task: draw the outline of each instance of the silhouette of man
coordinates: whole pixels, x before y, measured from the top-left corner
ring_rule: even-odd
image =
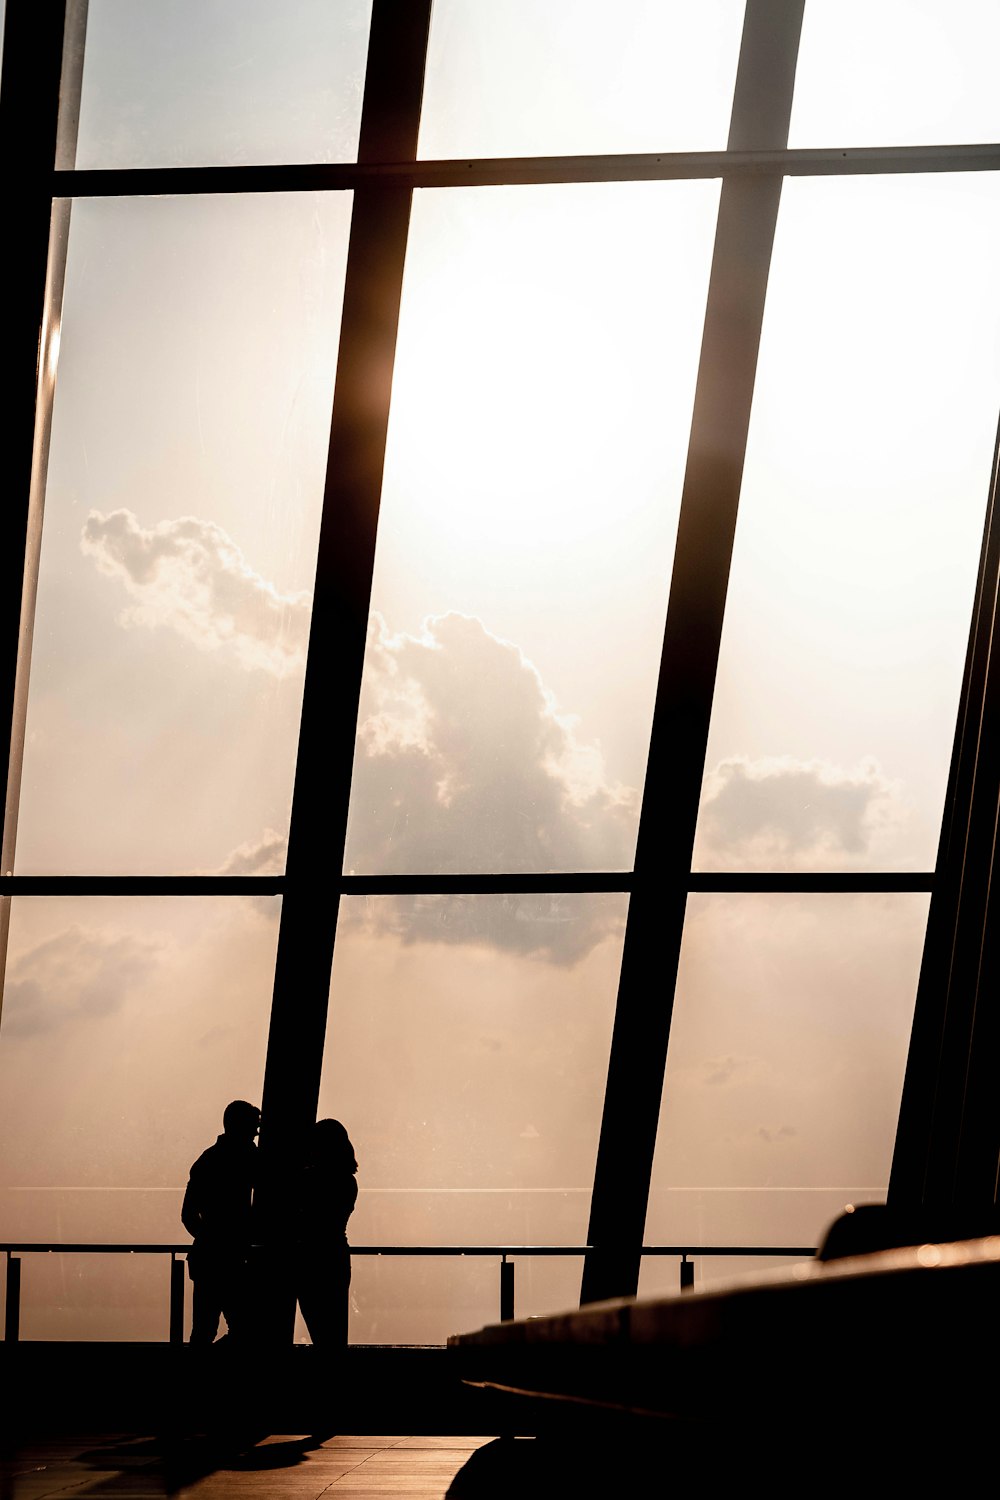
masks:
[[[187,1261],[193,1285],[193,1319],[190,1340],[191,1344],[212,1344],[218,1331],[220,1315],[224,1316],[231,1336],[236,1339],[245,1334],[248,1308],[248,1260],[251,1242],[251,1202],[256,1173],[256,1142],[261,1112],[247,1101],[233,1100],[223,1113],[223,1134],[193,1163],[181,1210],[182,1223],[194,1242]]]

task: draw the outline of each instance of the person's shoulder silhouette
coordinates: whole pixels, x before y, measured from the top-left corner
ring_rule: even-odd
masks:
[[[348,1342],[348,1306],[351,1266],[346,1227],[358,1197],[357,1160],[346,1128],[338,1120],[324,1119],[312,1126],[297,1180],[297,1211],[295,1217],[296,1293],[312,1343],[328,1349],[343,1348]]]
[[[229,1103],[223,1114],[223,1134],[197,1158],[191,1168],[181,1210],[182,1223],[194,1242],[188,1257],[189,1272],[194,1283],[192,1343],[212,1343],[218,1330],[220,1316],[224,1315],[231,1334],[242,1331],[247,1309],[247,1261],[251,1247],[252,1203],[257,1153],[255,1142],[261,1116],[257,1107],[242,1099]]]
[[[181,1212],[182,1222],[195,1241],[249,1241],[251,1200],[256,1173],[256,1135],[259,1128],[260,1111],[244,1099],[228,1104],[223,1114],[223,1133],[192,1164]]]
[[[317,1121],[312,1130],[299,1180],[299,1238],[302,1243],[313,1245],[341,1241],[358,1198],[357,1163],[352,1143],[343,1124],[333,1118]]]

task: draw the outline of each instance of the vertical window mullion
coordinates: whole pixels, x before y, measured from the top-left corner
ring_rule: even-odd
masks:
[[[9,437],[5,453],[6,496],[3,546],[0,550],[0,722],[9,735],[1,873],[12,870],[24,727],[31,630],[41,524],[40,505],[33,503],[33,472],[36,441],[36,400],[44,408],[52,374],[42,342],[48,296],[52,174],[57,140],[65,3],[38,6],[30,0],[7,0],[3,33],[3,58],[0,85],[0,142],[12,170],[6,188],[9,221],[15,228],[6,240],[8,297],[4,349],[7,372],[4,400]],[[0,995],[5,964],[10,898],[0,900]]]
[[[279,1159],[314,1118],[318,1096],[337,910],[336,880],[341,872],[382,477],[392,373],[411,196],[411,188],[362,184],[355,191],[302,717],[263,1096],[264,1144]],[[358,161],[414,160],[430,10],[429,0],[402,7],[389,0],[377,0],[373,9]]]
[[[723,183],[642,810],[592,1202],[582,1302],[635,1293],[686,903],[686,896],[720,642],[770,260],[781,189],[780,176]],[[728,147],[733,150],[785,148],[803,4],[748,0]]]
[[[996,511],[1000,478],[1000,431],[998,427],[991,488],[937,862],[888,1195],[891,1207],[910,1213],[926,1210],[946,1216],[977,1202],[992,1201],[996,1192],[995,1049],[984,1037],[995,1024],[996,1003],[989,972],[996,964],[996,942],[989,916],[997,816],[996,707],[1000,691],[997,668],[997,592],[1000,579],[1000,517]]]

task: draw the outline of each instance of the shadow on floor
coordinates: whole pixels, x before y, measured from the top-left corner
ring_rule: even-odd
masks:
[[[581,1439],[506,1437],[496,1439],[474,1452],[447,1489],[448,1500],[524,1500],[565,1495],[579,1497],[627,1494],[630,1479],[648,1471],[645,1451],[639,1452],[633,1444],[593,1444]]]
[[[234,1474],[253,1474],[292,1469],[304,1462],[331,1434],[327,1432],[266,1443],[267,1432],[258,1428],[236,1428],[211,1434],[125,1439],[119,1442],[86,1449],[74,1457],[76,1463],[105,1475],[118,1470],[115,1479],[105,1479],[108,1494],[121,1487],[121,1473],[129,1474],[133,1480],[143,1474],[156,1484],[156,1492],[171,1496],[222,1469]],[[104,1486],[86,1490],[88,1497],[105,1493]]]

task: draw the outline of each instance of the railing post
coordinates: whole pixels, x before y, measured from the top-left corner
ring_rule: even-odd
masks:
[[[172,1253],[170,1267],[169,1337],[170,1343],[183,1343],[184,1335],[185,1262],[177,1257],[176,1253]]]
[[[510,1321],[514,1319],[515,1293],[515,1264],[504,1255],[501,1260],[500,1271],[500,1321]]]
[[[20,1257],[14,1256],[8,1250],[5,1314],[5,1341],[10,1342],[19,1341],[20,1301],[21,1261]]]
[[[680,1265],[680,1289],[682,1292],[693,1288],[694,1284],[694,1266],[693,1261],[689,1260],[687,1254],[682,1254]]]

